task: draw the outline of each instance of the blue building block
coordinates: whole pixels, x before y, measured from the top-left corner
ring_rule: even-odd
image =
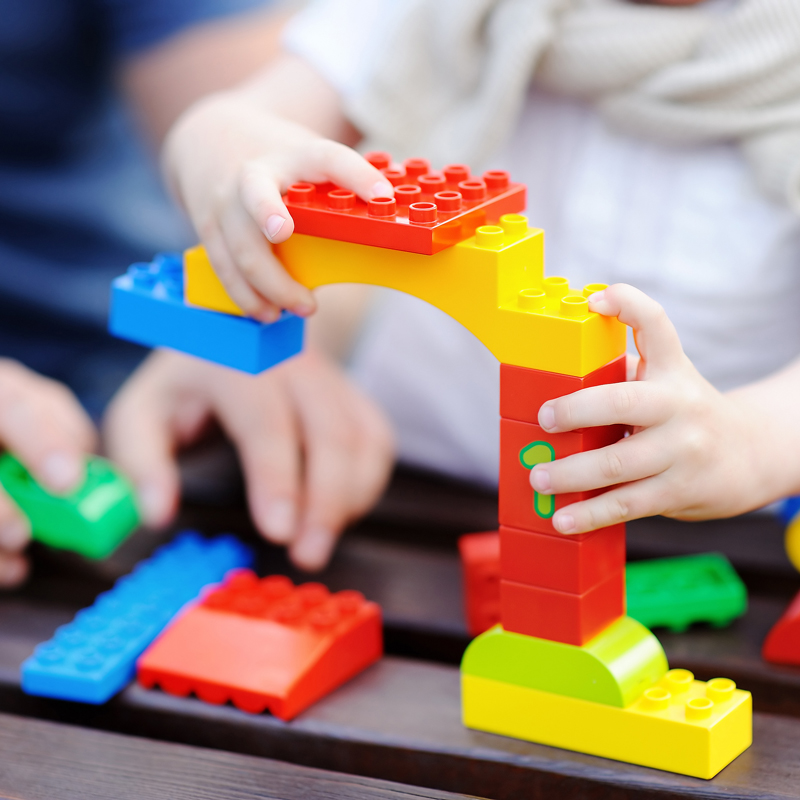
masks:
[[[790,524],[800,510],[800,496],[793,496],[783,500],[780,505],[779,509],[779,513],[783,521],[786,525]]]
[[[126,274],[113,281],[109,329],[114,335],[143,345],[167,347],[253,374],[257,374],[299,353],[303,345],[304,320],[286,311],[275,323],[265,324],[249,318],[230,315],[187,305],[183,299],[183,274],[182,257],[177,254],[160,254],[149,264],[133,264]]]
[[[206,540],[195,532],[184,532],[173,541],[157,550],[153,556],[137,565],[132,573],[120,579],[111,590],[100,595],[92,606],[79,612],[73,621],[59,628],[52,639],[39,645],[21,667],[22,690],[29,694],[100,704],[105,702],[129,683],[135,676],[135,661],[185,604],[198,596],[203,587],[221,581],[229,570],[252,566],[253,551],[230,534]]]

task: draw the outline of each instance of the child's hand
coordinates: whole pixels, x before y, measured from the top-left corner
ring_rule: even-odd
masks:
[[[310,290],[293,280],[273,255],[269,244],[285,241],[293,231],[293,222],[281,198],[291,184],[302,181],[319,182],[330,181],[350,189],[365,200],[383,196],[393,196],[393,187],[382,173],[347,146],[321,137],[306,127],[266,112],[246,90],[215,95],[194,106],[181,118],[168,137],[164,151],[164,166],[167,177],[188,213],[225,288],[244,313],[265,322],[274,321],[283,307],[305,317],[317,308]]]
[[[589,298],[590,310],[617,318],[633,328],[640,359],[635,380],[586,389],[543,404],[539,413],[539,424],[550,433],[603,425],[622,424],[633,426],[633,434],[613,445],[533,467],[530,479],[534,490],[548,495],[616,486],[610,490],[591,499],[562,508],[553,517],[553,525],[562,533],[579,533],[646,516],[661,515],[687,520],[732,516],[753,509],[769,501],[769,490],[761,484],[758,466],[758,420],[736,394],[722,395],[699,374],[683,351],[676,331],[661,306],[638,290],[619,283]]]
[[[387,422],[374,404],[356,390],[334,364],[310,350],[256,377],[169,351],[155,351],[125,385],[109,409],[104,427],[109,454],[130,475],[137,487],[146,521],[157,526],[170,522],[179,501],[179,477],[174,451],[200,436],[209,421],[215,417],[238,449],[246,481],[250,509],[256,527],[271,542],[288,545],[290,558],[303,569],[314,570],[324,567],[344,526],[370,508],[386,485],[393,460],[392,436]]]
[[[68,492],[77,488],[83,480],[86,456],[97,442],[94,427],[76,399],[65,386],[34,373],[18,363],[7,359],[0,359],[0,443],[15,454],[45,487],[57,493]],[[30,539],[29,524],[0,487],[0,586],[7,587],[19,584],[27,576],[28,564],[22,553]]]

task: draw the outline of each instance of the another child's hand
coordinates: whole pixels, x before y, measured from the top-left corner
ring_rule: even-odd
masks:
[[[56,493],[68,492],[77,488],[84,478],[85,460],[96,444],[96,435],[93,425],[77,400],[65,386],[35,373],[16,362],[0,358],[0,444],[13,452],[45,487]],[[21,583],[27,574],[28,564],[22,553],[30,539],[29,524],[8,496],[0,488],[0,586],[9,587]]]
[[[179,121],[167,139],[164,151],[164,164],[167,177],[194,224],[215,269],[231,297],[247,315],[265,322],[274,321],[283,307],[305,317],[317,308],[312,293],[290,277],[271,252],[270,244],[286,241],[295,227],[281,196],[291,184],[302,181],[319,182],[331,181],[356,192],[362,199],[393,195],[393,188],[384,175],[349,147],[321,137],[308,128],[267,112],[246,89],[213,95],[192,108]]]
[[[371,508],[386,484],[393,461],[392,435],[388,423],[375,405],[354,388],[336,365],[310,350],[256,377],[170,351],[155,351],[130,379],[110,406],[104,426],[109,454],[131,476],[139,492],[145,517],[152,526],[168,524],[177,509],[180,486],[175,451],[199,437],[211,419],[216,419],[236,446],[245,476],[249,503],[255,525],[268,540],[288,546],[291,559],[303,569],[314,570],[324,567],[344,526]]]
[[[533,467],[530,478],[533,488],[544,495],[616,487],[591,499],[562,508],[553,517],[553,525],[562,533],[579,533],[646,516],[659,515],[688,520],[729,516],[751,510],[768,501],[758,477],[757,422],[735,395],[721,394],[698,373],[683,351],[676,331],[661,306],[635,288],[620,283],[590,297],[590,310],[617,318],[632,327],[640,357],[635,380],[591,388],[542,404],[538,423],[550,433],[603,425],[622,424],[633,426],[633,434],[616,444]]]

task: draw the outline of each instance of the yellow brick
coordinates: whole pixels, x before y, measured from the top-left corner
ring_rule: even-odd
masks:
[[[625,352],[626,328],[616,320],[588,312],[582,291],[571,289],[563,278],[543,278],[543,231],[528,228],[524,217],[506,214],[500,226],[480,227],[474,237],[433,255],[422,255],[296,234],[274,250],[292,276],[310,288],[331,283],[365,283],[397,289],[427,301],[463,324],[503,363],[582,377]],[[186,300],[191,303],[222,311],[230,309],[232,303],[219,282],[209,278],[208,269],[193,257],[186,262]]]
[[[242,311],[230,297],[212,267],[203,246],[199,245],[184,251],[184,299],[189,304],[207,308],[221,312],[240,316],[244,315]]]
[[[633,705],[623,709],[462,673],[463,722],[467,727],[597,756],[697,777],[710,779],[746,749],[752,743],[752,702],[750,693],[736,689],[731,680],[716,679],[707,683],[692,680],[691,672],[673,670],[655,687],[648,689]],[[676,689],[675,675],[685,678]]]

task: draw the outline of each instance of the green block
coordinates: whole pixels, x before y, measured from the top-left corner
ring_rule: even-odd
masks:
[[[91,559],[104,559],[139,525],[140,519],[132,487],[106,460],[98,457],[90,457],[87,461],[85,482],[79,489],[68,495],[55,495],[42,488],[23,465],[11,453],[4,453],[0,458],[0,484],[29,521],[34,539],[53,547],[77,552]]]
[[[624,616],[584,646],[577,646],[505,631],[498,625],[473,640],[464,654],[460,671],[464,673],[557,694],[624,708],[636,700],[644,690],[662,678],[668,670],[667,659],[660,644],[651,632],[633,619]]]
[[[677,632],[683,631],[694,622],[707,622],[719,627],[727,625],[747,611],[747,591],[743,583],[726,557],[720,554],[710,553],[631,563],[626,566],[627,614],[649,628],[663,626]]]

